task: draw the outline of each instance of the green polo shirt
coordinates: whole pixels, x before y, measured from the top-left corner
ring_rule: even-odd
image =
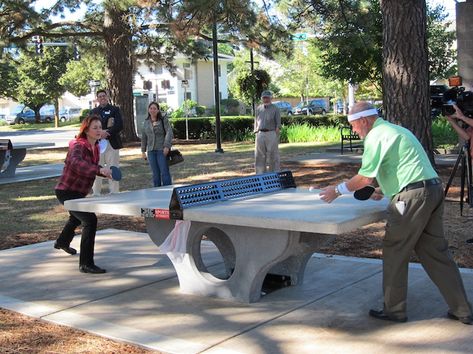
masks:
[[[414,135],[408,130],[402,127],[378,118],[375,122],[372,128],[364,140],[364,153],[362,159],[362,164],[359,174],[366,177],[376,178],[383,192],[386,196],[391,197],[396,194],[408,184],[415,182],[438,177],[437,173],[435,172],[425,151],[420,143]]]

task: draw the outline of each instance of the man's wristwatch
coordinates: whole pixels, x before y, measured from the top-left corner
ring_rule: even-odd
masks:
[[[341,194],[338,188],[338,186],[339,185],[335,186],[335,192],[337,197],[341,195],[342,195],[342,192]]]

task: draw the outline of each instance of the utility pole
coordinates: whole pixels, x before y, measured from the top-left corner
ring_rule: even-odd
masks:
[[[220,108],[220,93],[219,86],[218,63],[218,48],[217,43],[218,45],[217,34],[217,23],[215,18],[214,20],[212,29],[213,55],[214,82],[214,95],[216,115],[216,148],[215,152],[220,153],[224,152],[221,146],[221,131]]]
[[[254,59],[253,50],[254,49],[250,48],[250,60],[251,70],[251,74],[254,75]],[[256,115],[255,104],[255,98],[253,95],[252,100],[252,111],[254,117]]]

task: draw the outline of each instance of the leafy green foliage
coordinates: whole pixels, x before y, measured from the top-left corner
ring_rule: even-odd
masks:
[[[451,21],[446,21],[447,15],[445,11],[445,7],[441,5],[438,5],[428,10],[427,25],[427,36],[429,55],[430,80],[446,78],[457,73],[456,58],[456,51],[453,47],[456,36],[455,31],[449,29],[452,25]]]
[[[435,147],[446,146],[453,146],[458,144],[459,138],[455,131],[449,123],[444,117],[437,117],[432,123],[432,132],[434,145]]]
[[[18,73],[17,67],[13,58],[9,55],[3,57],[0,61],[0,97],[6,97],[17,98],[17,91]]]
[[[305,26],[312,28],[320,35],[311,43],[321,50],[321,74],[326,77],[353,83],[361,83],[368,81],[380,90],[381,85],[382,47],[382,19],[379,0],[293,0],[283,7],[291,20],[292,18],[294,28]],[[450,23],[444,21],[446,17],[445,9],[441,4],[434,7],[427,6],[427,27],[431,78],[447,77],[454,69],[455,52],[451,47],[456,34],[449,30]]]
[[[279,96],[286,97],[297,97],[304,101],[311,97],[323,97],[327,96],[334,97],[345,97],[346,86],[345,82],[324,77],[322,74],[322,67],[323,63],[320,49],[313,45],[307,42],[298,42],[301,43],[294,48],[293,56],[289,57],[282,55],[276,56],[277,63],[272,62],[264,65],[270,74],[274,84],[280,88]]]
[[[57,82],[65,72],[67,63],[71,59],[71,55],[69,51],[62,47],[45,47],[43,55],[38,55],[30,50],[22,50],[18,62],[17,70],[18,74],[18,82],[16,82],[16,99],[20,102],[25,104],[35,111],[38,116],[40,107],[48,102],[53,102],[65,92],[65,88]]]
[[[58,82],[65,87],[66,90],[77,96],[83,96],[89,93],[90,91],[89,81],[94,80],[98,80],[105,84],[106,80],[106,65],[104,57],[90,54],[92,53],[84,54],[79,61],[74,60],[67,63],[66,72],[61,77]]]
[[[265,70],[257,69],[252,72],[248,71],[242,71],[237,79],[238,87],[237,97],[238,97],[248,104],[251,103],[253,98],[258,99],[261,95],[264,90],[268,89],[271,79],[269,75]]]
[[[186,113],[188,116],[192,116],[192,114],[196,114],[198,116],[202,116],[205,112],[205,107],[200,105],[196,102],[192,100],[185,100],[181,106],[177,109],[171,113],[171,118],[182,118],[186,116]]]

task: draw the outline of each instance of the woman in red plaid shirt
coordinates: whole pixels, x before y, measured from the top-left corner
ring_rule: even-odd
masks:
[[[101,120],[98,115],[93,115],[85,118],[81,125],[79,133],[76,139],[69,144],[69,150],[65,162],[63,172],[55,188],[56,196],[62,205],[66,200],[84,198],[90,192],[95,179],[97,175],[105,177],[111,178],[111,172],[109,168],[104,168],[99,165],[99,159],[100,155],[98,143],[102,133]],[[72,255],[76,254],[76,249],[69,247],[74,235],[75,229],[82,223],[82,234],[80,248],[79,270],[84,273],[92,273],[97,274],[106,272],[105,270],[96,266],[94,262],[94,245],[97,226],[97,216],[93,213],[73,211],[69,211],[70,216],[60,235],[53,246],[57,249],[62,249],[67,253]]]

